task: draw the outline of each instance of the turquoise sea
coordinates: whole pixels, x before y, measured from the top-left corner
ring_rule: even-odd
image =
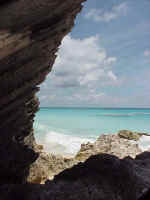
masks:
[[[120,130],[125,129],[142,132],[150,133],[150,108],[141,109],[135,108],[41,108],[37,114],[35,119],[34,126],[36,138],[38,142],[44,144],[46,150],[50,152],[57,153],[71,154],[75,154],[80,148],[81,143],[85,143],[89,141],[94,142],[99,135],[104,134],[116,133]]]

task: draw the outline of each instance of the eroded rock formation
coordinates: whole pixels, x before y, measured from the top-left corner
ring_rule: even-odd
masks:
[[[78,153],[73,157],[65,157],[61,155],[55,155],[51,153],[44,152],[44,149],[41,149],[41,145],[35,145],[35,149],[38,153],[39,151],[39,156],[37,160],[30,166],[30,172],[28,178],[28,182],[33,183],[43,183],[47,180],[51,180],[57,175],[64,170],[68,168],[70,168],[80,162],[84,162],[86,160],[91,156],[95,155],[108,154],[116,156],[122,159],[129,156],[134,159],[138,154],[142,153],[142,151],[137,143],[133,144],[130,140],[120,137],[119,134],[109,134],[107,135],[102,135],[93,143],[88,142],[87,144],[82,144],[80,149]]]
[[[121,130],[121,132],[120,130],[118,134],[120,138],[124,138],[130,140],[139,141],[142,136],[150,136],[148,133],[143,133],[135,132],[127,130]]]
[[[36,161],[32,164],[30,166],[29,175],[27,179],[28,182],[31,183],[36,183],[41,184],[45,183],[46,180],[51,180],[55,177],[54,176],[58,174],[64,170],[71,167],[79,162],[73,158],[67,158],[60,155],[56,155],[52,154],[42,151],[37,151],[39,152],[39,156]]]
[[[93,155],[102,154],[100,153],[105,153],[109,154],[114,155],[120,158],[125,158],[123,157],[129,156],[133,158],[135,158],[138,154],[142,153],[142,151],[139,147],[138,144],[134,144],[132,143],[127,139],[120,137],[119,134],[109,134],[107,135],[102,135],[93,143],[82,144],[81,147],[80,151],[77,154],[75,158],[80,161],[84,161],[88,158]]]
[[[60,174],[52,181],[47,181],[47,184],[43,185],[21,184],[26,183],[30,165],[37,159],[38,155],[34,150],[34,143],[33,124],[35,112],[38,111],[39,103],[34,94],[39,90],[38,85],[45,80],[46,75],[50,72],[56,57],[56,53],[63,37],[69,32],[74,24],[75,15],[82,9],[81,3],[85,0],[0,0],[0,199],[5,200],[49,200],[61,200],[78,200],[82,199],[91,200],[121,200],[138,199],[148,188],[150,184],[150,153],[145,153],[136,157],[136,159],[128,158],[120,159],[115,156],[103,154],[89,158],[85,163],[81,163],[70,169],[66,170]]]
[[[56,57],[56,53],[63,37],[70,31],[74,24],[75,15],[82,9],[81,3],[85,0],[4,0],[0,0],[0,159],[0,183],[25,183],[30,164],[34,162],[38,156],[33,149],[34,142],[33,127],[34,116],[36,111],[38,110],[39,103],[34,94],[39,90],[38,85],[45,80],[46,75],[50,72]]]

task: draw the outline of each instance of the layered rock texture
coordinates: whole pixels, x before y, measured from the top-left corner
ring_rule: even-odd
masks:
[[[0,0],[0,159],[0,183],[25,183],[27,178],[30,164],[34,162],[37,159],[38,155],[33,149],[34,143],[33,124],[35,112],[38,110],[39,104],[35,94],[39,89],[38,85],[45,80],[46,75],[50,72],[56,57],[56,53],[63,37],[70,31],[74,24],[75,15],[82,9],[81,3],[85,0],[13,0]]]

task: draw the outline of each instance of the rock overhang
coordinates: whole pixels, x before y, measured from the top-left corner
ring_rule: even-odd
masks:
[[[56,53],[64,36],[69,32],[74,25],[74,21],[77,13],[81,11],[82,6],[81,4],[84,0],[33,0],[1,0],[0,3],[0,86],[0,149],[0,156],[4,159],[0,161],[0,182],[13,183],[25,183],[28,175],[28,169],[31,163],[34,162],[38,155],[35,152],[33,147],[35,142],[33,131],[34,116],[39,107],[39,103],[35,95],[38,90],[39,92],[39,85],[45,80],[46,76],[51,70],[56,58]]]
[[[100,199],[100,197],[104,199],[120,199],[125,200],[130,198],[135,199],[144,191],[148,188],[150,176],[149,169],[149,153],[142,155],[135,160],[127,158],[124,160],[120,160],[116,157],[108,155],[96,156],[83,163],[68,170],[57,176],[53,182],[44,186],[36,185],[22,184],[26,183],[30,165],[37,159],[38,155],[34,150],[35,139],[34,138],[33,128],[34,116],[39,107],[39,103],[35,95],[39,89],[39,85],[45,80],[46,76],[51,70],[56,58],[56,53],[63,38],[73,27],[76,15],[81,9],[83,0],[0,0],[0,158],[0,188],[2,200],[19,199],[60,199]],[[102,166],[106,164],[106,159],[115,164],[111,167],[111,171],[107,165],[105,170],[100,175],[98,164]],[[114,169],[118,178],[117,187],[115,187],[113,175]],[[104,172],[109,172],[106,180]],[[128,181],[122,183],[124,176]],[[71,181],[75,175],[77,181]],[[111,184],[114,184],[114,190],[111,190]],[[120,167],[117,163],[121,163],[121,172],[119,171]],[[98,184],[102,179],[104,184]],[[129,184],[130,183],[130,193],[128,191]],[[96,166],[97,172],[93,172]]]

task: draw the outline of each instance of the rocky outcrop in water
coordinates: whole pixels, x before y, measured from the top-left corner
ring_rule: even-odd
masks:
[[[25,183],[28,175],[30,165],[37,159],[38,155],[33,148],[35,141],[33,131],[33,124],[35,113],[38,109],[39,103],[35,95],[39,88],[39,84],[45,80],[47,74],[50,72],[55,60],[57,51],[63,37],[70,31],[74,24],[74,20],[77,14],[82,8],[81,3],[85,0],[4,0],[0,0],[0,159],[0,183]]]
[[[80,161],[83,161],[90,157],[90,156],[100,154],[105,153],[117,156],[120,158],[125,158],[123,157],[129,156],[135,158],[136,156],[137,155],[143,151],[137,146],[139,145],[132,143],[127,139],[120,137],[119,134],[109,134],[107,135],[102,135],[97,139],[95,143],[91,143],[83,144],[82,143],[80,151],[77,154],[75,158]]]
[[[120,132],[119,130],[119,134],[118,132],[119,137],[124,138],[130,140],[138,141],[142,136],[150,136],[150,135],[146,133],[132,132],[134,131],[125,130],[121,130]]]
[[[36,151],[39,152],[39,156],[37,160],[30,167],[30,172],[28,177],[28,181],[32,183],[42,183],[48,179],[53,179],[55,175],[56,175],[64,170],[68,168],[70,168],[74,165],[82,161],[82,162],[86,160],[91,156],[94,155],[109,154],[114,155],[120,158],[124,158],[128,156],[134,158],[139,154],[142,152],[138,145],[131,142],[130,141],[119,136],[119,134],[109,134],[107,135],[102,135],[93,143],[82,144],[80,150],[74,158],[66,158],[60,155],[56,155],[48,153],[41,151],[41,145],[36,145]]]

